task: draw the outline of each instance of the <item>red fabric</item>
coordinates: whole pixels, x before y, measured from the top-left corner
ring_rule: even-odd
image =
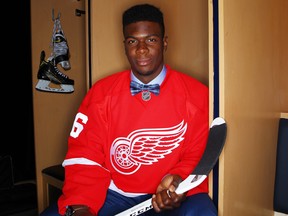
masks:
[[[159,96],[153,95],[149,101],[143,101],[140,93],[134,96],[131,95],[129,87],[130,79],[130,70],[117,73],[95,83],[89,91],[78,110],[68,142],[69,148],[64,163],[70,159],[74,159],[73,163],[65,166],[65,181],[63,189],[63,193],[58,202],[60,214],[64,214],[66,205],[77,204],[86,204],[96,213],[103,204],[111,178],[118,188],[126,192],[141,193],[154,193],[161,179],[168,173],[181,175],[184,179],[193,171],[205,149],[209,129],[208,120],[208,88],[197,80],[171,69],[168,65],[167,74],[161,86]],[[202,184],[188,192],[188,195],[203,192],[208,192],[208,182],[206,179]],[[79,158],[89,159],[93,164],[81,163]]]

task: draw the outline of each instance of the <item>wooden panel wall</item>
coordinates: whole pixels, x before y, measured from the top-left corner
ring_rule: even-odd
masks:
[[[276,152],[278,124],[280,112],[287,112],[288,106],[288,75],[287,71],[288,37],[288,2],[284,0],[268,0],[264,2],[260,0],[219,0],[220,69],[220,114],[226,119],[228,126],[228,133],[227,142],[220,163],[220,183],[219,216],[269,216],[273,215],[273,198]]]
[[[32,63],[33,93],[34,125],[35,152],[36,164],[36,171],[38,195],[38,209],[40,213],[43,209],[42,196],[42,177],[41,173],[42,169],[52,165],[59,164],[63,162],[67,147],[67,141],[77,109],[83,97],[87,90],[86,85],[86,45],[85,14],[80,17],[75,16],[75,9],[85,10],[84,1],[65,0],[63,1],[52,0],[48,1],[42,0],[31,0],[31,25]],[[58,69],[75,81],[75,91],[70,94],[65,94],[42,92],[36,90],[35,87],[38,81],[37,77],[40,61],[40,54],[43,49],[46,53],[46,59],[50,56],[51,52],[50,45],[53,29],[54,22],[52,20],[52,9],[54,9],[54,14],[56,18],[60,11],[60,21],[69,46],[71,56],[70,59],[71,69],[66,71],[59,66]]]

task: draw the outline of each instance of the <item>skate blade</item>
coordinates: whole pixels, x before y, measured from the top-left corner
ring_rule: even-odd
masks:
[[[35,88],[40,91],[50,92],[61,93],[70,93],[74,92],[74,86],[72,85],[64,84],[60,84],[58,85],[54,84],[47,80],[43,80],[39,79],[37,84]]]

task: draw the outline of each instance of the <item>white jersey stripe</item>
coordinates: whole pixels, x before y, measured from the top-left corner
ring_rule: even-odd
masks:
[[[63,167],[71,165],[75,165],[79,164],[84,165],[94,165],[99,166],[109,172],[110,172],[110,171],[100,165],[100,164],[86,158],[72,158],[68,159],[65,159],[62,164]]]

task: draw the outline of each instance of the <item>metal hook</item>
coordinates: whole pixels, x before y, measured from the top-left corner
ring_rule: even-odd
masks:
[[[59,12],[58,11],[58,15],[56,19],[54,17],[54,7],[52,10],[52,19],[53,23],[55,20],[59,20],[60,18],[61,13]]]
[[[75,10],[75,15],[77,16],[81,16],[81,14],[85,14],[85,11],[84,10],[76,9]]]

